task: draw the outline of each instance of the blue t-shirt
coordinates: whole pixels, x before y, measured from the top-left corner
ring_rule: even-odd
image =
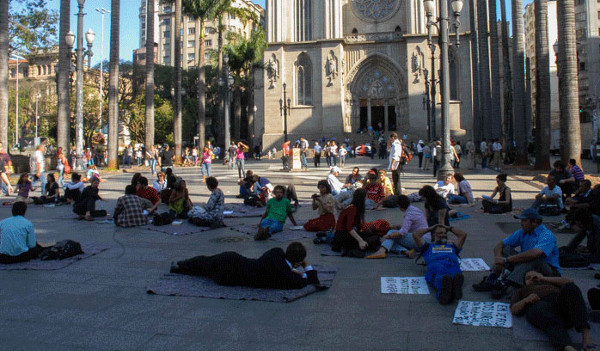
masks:
[[[556,238],[553,233],[542,224],[540,224],[532,233],[527,234],[521,229],[517,230],[509,237],[503,240],[504,245],[514,248],[519,247],[521,248],[521,252],[523,252],[536,248],[540,250],[544,253],[544,261],[556,268],[559,273],[561,272],[559,264],[559,253]]]
[[[13,216],[0,221],[0,253],[11,256],[17,256],[28,251],[32,248],[36,246],[36,240],[33,225],[29,220],[21,216]]]
[[[461,250],[456,247],[454,243],[440,244],[433,244],[426,244],[420,249],[423,253],[423,258],[427,264],[433,263],[439,261],[449,261],[460,265],[458,259],[458,255]]]

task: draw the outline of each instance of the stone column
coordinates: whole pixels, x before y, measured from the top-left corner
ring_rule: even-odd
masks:
[[[389,120],[388,103],[388,99],[384,100],[384,120],[383,125],[385,134],[387,135],[389,131],[390,126],[389,125]]]
[[[367,128],[368,130],[369,126],[372,126],[372,120],[371,103],[371,99],[368,99],[367,102]]]

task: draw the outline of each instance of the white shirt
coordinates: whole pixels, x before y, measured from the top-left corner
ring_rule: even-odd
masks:
[[[416,149],[417,149],[417,153],[419,153],[423,152],[423,146],[420,145],[422,144],[417,144]]]
[[[544,187],[539,193],[547,197],[554,195],[558,195],[557,204],[562,210],[563,206],[562,197],[562,192],[561,188],[557,185],[556,184],[552,190],[550,190],[548,186]]]
[[[502,147],[501,143],[497,142],[496,142],[492,144],[492,149],[495,153],[496,152],[502,151]]]
[[[446,184],[443,180],[439,180],[434,186],[434,188],[438,194],[444,198],[446,198],[448,194],[455,194],[455,187],[453,183],[450,183]]]
[[[487,152],[487,143],[484,141],[482,141],[480,145],[480,151],[483,153]]]
[[[470,185],[467,180],[462,180],[458,185],[459,190],[459,194],[460,194],[469,200],[469,203],[473,203],[474,199],[471,186]]]
[[[397,139],[391,144],[390,155],[390,161],[394,160],[399,162],[402,155],[402,146],[401,142]]]
[[[35,163],[40,165],[40,171],[43,172],[45,171],[45,162],[44,155],[40,150],[36,150],[33,155]],[[31,171],[33,172],[37,172],[37,169],[35,169]]]
[[[333,192],[338,193],[340,192],[344,185],[333,173],[331,173],[327,176],[327,180],[332,189]]]

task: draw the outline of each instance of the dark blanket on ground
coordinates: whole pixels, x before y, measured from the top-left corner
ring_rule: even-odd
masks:
[[[338,268],[314,265],[313,266],[316,271],[317,269],[320,286],[309,285],[301,289],[284,290],[274,289],[263,289],[259,288],[222,286],[217,284],[211,279],[202,277],[177,274],[166,274],[157,281],[151,284],[147,288],[147,293],[152,294],[170,296],[180,296],[201,297],[238,300],[252,300],[276,302],[290,302],[298,299],[318,291],[329,288],[332,284]]]
[[[108,249],[108,247],[89,244],[82,244],[82,249],[85,253],[61,260],[51,260],[43,261],[39,259],[30,260],[30,261],[12,264],[0,264],[0,270],[56,270],[64,268],[78,261],[95,255]]]
[[[200,227],[195,225],[191,223],[188,220],[180,219],[175,220],[183,223],[179,224],[169,224],[160,226],[156,226],[152,224],[147,225],[136,228],[140,228],[152,231],[159,232],[170,235],[174,235],[179,236],[193,234],[207,231],[212,229],[209,227]]]
[[[314,238],[316,233],[303,230],[292,230],[288,227],[284,227],[282,232],[275,233],[268,239],[280,242],[298,241],[298,240],[306,238]],[[236,226],[229,228],[232,230],[244,234],[254,236],[258,230],[258,226],[241,225],[243,226]]]

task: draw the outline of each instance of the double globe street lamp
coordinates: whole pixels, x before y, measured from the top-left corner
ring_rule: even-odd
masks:
[[[427,19],[428,42],[431,47],[432,40],[432,30],[434,26],[438,30],[439,36],[438,45],[440,46],[441,60],[441,72],[440,77],[442,104],[441,108],[442,140],[442,162],[441,167],[438,172],[439,176],[453,173],[453,168],[451,164],[452,153],[450,146],[449,102],[450,98],[449,65],[448,53],[449,47],[449,27],[453,27],[455,34],[455,44],[458,48],[460,44],[459,34],[460,20],[460,13],[463,7],[463,0],[452,0],[451,4],[454,18],[451,22],[448,17],[448,2],[445,0],[439,0],[439,16],[435,21],[432,19],[436,5],[434,0],[424,0],[424,7]]]
[[[88,70],[91,66],[91,58],[93,55],[92,48],[92,44],[95,38],[95,34],[90,28],[85,34],[85,38],[87,42],[88,49],[84,51],[83,44],[83,20],[84,14],[83,9],[85,0],[77,0],[79,9],[78,14],[77,43],[75,65],[76,63],[76,148],[77,160],[75,169],[80,171],[84,170],[83,159],[84,137],[83,106],[83,63],[86,56],[88,57]],[[70,51],[72,51],[75,40],[75,36],[70,30],[66,35],[65,39]]]

